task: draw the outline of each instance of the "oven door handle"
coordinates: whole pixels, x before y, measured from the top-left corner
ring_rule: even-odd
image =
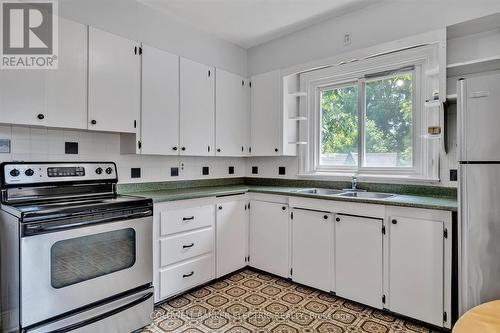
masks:
[[[91,324],[124,311],[139,304],[144,302],[153,296],[153,292],[149,292],[143,296],[131,302],[119,307],[88,319],[82,321],[77,323],[72,324],[62,328],[51,331],[53,333],[66,333]]]
[[[30,236],[42,233],[56,232],[81,227],[88,225],[92,225],[125,220],[137,218],[146,217],[152,214],[151,210],[150,209],[139,212],[107,218],[95,220],[79,222],[75,223],[59,225],[49,226],[44,226],[43,223],[38,223],[30,224],[26,225],[27,236]]]

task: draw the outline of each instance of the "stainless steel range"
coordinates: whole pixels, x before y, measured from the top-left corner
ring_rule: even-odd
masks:
[[[115,163],[21,163],[9,162],[0,165],[1,205],[0,213],[1,319],[2,332],[131,332],[149,324],[153,309],[152,266],[152,200],[116,194],[117,175]]]

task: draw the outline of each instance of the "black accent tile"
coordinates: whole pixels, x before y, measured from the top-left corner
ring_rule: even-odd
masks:
[[[235,169],[234,166],[229,166],[228,168],[228,172],[229,174],[233,174],[235,173]]]
[[[202,175],[209,175],[209,167],[205,166],[203,167],[202,168]]]
[[[78,142],[65,142],[65,154],[78,154]]]
[[[131,178],[140,178],[141,176],[141,168],[131,168]]]
[[[457,169],[450,169],[450,181],[457,181],[458,175]]]
[[[256,166],[252,166],[252,174],[258,174],[258,167]]]
[[[286,168],[284,167],[279,167],[278,170],[278,174],[281,175],[285,175],[286,173]]]
[[[171,171],[170,174],[172,177],[179,176],[179,168],[177,167],[172,167],[170,171]]]

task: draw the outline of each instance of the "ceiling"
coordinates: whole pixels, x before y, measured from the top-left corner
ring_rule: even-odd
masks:
[[[317,23],[328,18],[341,15],[376,1],[374,0],[138,0],[155,9],[160,10],[216,36],[231,42],[244,48],[249,48]]]

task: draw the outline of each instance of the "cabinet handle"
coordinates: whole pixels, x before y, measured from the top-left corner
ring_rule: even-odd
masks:
[[[340,222],[342,220],[338,217],[334,220],[336,220],[336,222]]]
[[[218,147],[217,152],[221,152],[221,149],[219,148]]]
[[[186,278],[192,276],[194,273],[194,271],[191,271],[191,272],[187,274],[183,274],[183,276],[181,277]]]
[[[278,148],[274,148],[276,149],[273,151],[278,152]]]
[[[178,147],[173,147],[172,149],[175,151],[179,150],[178,149]]]
[[[393,224],[397,224],[397,220],[395,219],[394,219],[390,222]]]
[[[182,147],[181,150],[184,151],[186,150],[186,147]]]
[[[194,246],[194,243],[192,243],[188,245],[183,245],[183,248],[190,248]]]
[[[91,123],[92,125],[96,125],[97,121],[95,120],[91,120]]]
[[[190,216],[192,217],[185,217],[184,216],[183,221],[187,221],[194,220],[194,216]]]
[[[222,206],[218,206],[218,209],[221,210],[222,210]]]
[[[37,117],[39,120],[43,120],[45,118],[44,114],[38,114]]]
[[[283,205],[282,210],[286,210],[286,206],[284,206]]]
[[[328,215],[324,215],[323,217],[326,221],[328,219]]]

